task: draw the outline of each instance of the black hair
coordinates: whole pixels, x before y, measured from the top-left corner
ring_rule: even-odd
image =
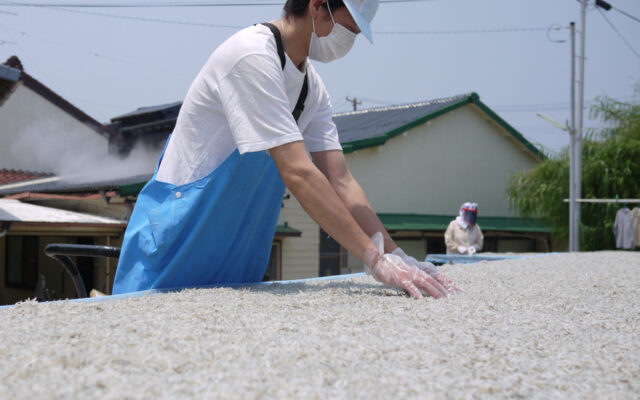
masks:
[[[310,0],[287,0],[283,7],[286,16],[302,17],[306,14],[309,4]],[[332,12],[335,10],[345,6],[343,0],[329,0],[324,3],[325,7],[330,9]]]

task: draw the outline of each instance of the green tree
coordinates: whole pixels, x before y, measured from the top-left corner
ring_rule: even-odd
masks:
[[[602,120],[609,128],[598,132],[588,132],[583,141],[582,170],[582,198],[640,198],[640,104],[624,103],[602,96],[590,111],[591,116]],[[569,204],[562,201],[569,197],[569,149],[564,149],[559,155],[547,158],[531,170],[515,174],[510,177],[506,192],[510,206],[523,217],[533,217],[541,219],[551,226],[554,238],[564,240],[568,239],[568,224]],[[609,203],[582,203],[581,208],[580,245],[582,251],[614,249],[613,225],[616,213],[623,204]]]

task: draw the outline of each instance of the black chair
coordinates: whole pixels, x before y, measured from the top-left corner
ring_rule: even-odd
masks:
[[[118,258],[120,255],[121,247],[90,245],[68,244],[50,244],[45,247],[44,251],[46,255],[59,261],[72,280],[76,290],[78,298],[83,298],[88,297],[85,286],[79,271],[75,263],[69,256],[99,257],[112,258]]]

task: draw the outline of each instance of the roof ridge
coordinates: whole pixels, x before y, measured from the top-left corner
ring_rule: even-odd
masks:
[[[370,108],[362,110],[339,113],[333,114],[333,117],[337,117],[355,115],[364,114],[374,112],[378,112],[389,111],[412,108],[422,107],[437,104],[442,104],[449,103],[463,99],[468,98],[472,96],[473,92],[469,92],[469,93],[453,96],[418,102],[378,107]]]

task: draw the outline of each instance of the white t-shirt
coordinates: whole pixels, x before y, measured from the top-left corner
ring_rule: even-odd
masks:
[[[214,51],[191,85],[181,108],[174,131],[167,147],[156,177],[160,181],[178,185],[186,184],[210,174],[237,148],[240,153],[262,151],[291,142],[304,140],[307,151],[312,152],[341,149],[336,127],[332,120],[331,107],[327,91],[319,76],[309,62],[305,63],[308,74],[308,93],[304,108],[297,125],[291,113],[297,102],[305,76],[293,63],[285,53],[286,63],[283,71],[273,34],[265,25],[255,25],[237,32]]]

